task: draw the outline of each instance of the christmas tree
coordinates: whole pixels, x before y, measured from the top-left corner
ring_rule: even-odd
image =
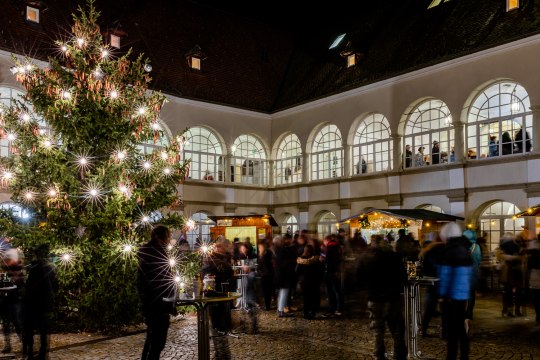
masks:
[[[40,68],[29,59],[14,58],[13,74],[27,91],[23,98],[0,110],[0,135],[8,141],[12,156],[1,159],[0,180],[10,191],[14,202],[22,204],[31,217],[23,222],[7,224],[6,217],[1,223],[4,233],[12,238],[12,242],[26,250],[47,242],[57,256],[58,274],[61,285],[59,300],[61,321],[70,316],[80,327],[92,329],[112,327],[140,320],[136,287],[136,249],[145,239],[153,223],[160,222],[178,230],[185,226],[185,220],[172,210],[180,203],[177,187],[186,177],[189,163],[181,159],[184,137],[179,135],[169,139],[168,145],[148,151],[141,144],[157,144],[165,137],[158,121],[160,110],[166,99],[160,92],[149,91],[151,66],[142,56],[135,57],[131,52],[119,57],[103,40],[98,23],[99,14],[91,0],[87,7],[74,16],[71,39],[56,42],[58,55],[50,58],[46,67]]]

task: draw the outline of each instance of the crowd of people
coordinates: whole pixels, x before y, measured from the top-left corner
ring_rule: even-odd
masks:
[[[8,238],[2,238],[0,247],[2,284],[0,286],[4,289],[0,298],[0,312],[4,337],[4,346],[1,353],[12,353],[11,333],[13,329],[22,345],[22,351],[25,359],[31,359],[46,360],[49,349],[48,337],[50,330],[55,298],[58,288],[58,283],[56,275],[56,270],[49,260],[49,245],[41,245],[33,249],[33,257],[31,261],[26,263],[22,252],[18,249],[11,246]],[[38,330],[40,338],[40,346],[38,354],[34,354],[34,330]]]
[[[246,288],[247,310],[261,308],[268,311],[276,309],[278,318],[294,316],[300,306],[305,319],[340,317],[345,313],[345,296],[352,288],[363,291],[374,337],[376,359],[386,359],[385,330],[387,326],[393,339],[394,359],[406,359],[408,355],[405,327],[403,295],[408,277],[406,263],[420,264],[422,276],[438,277],[437,285],[427,287],[424,295],[421,333],[423,337],[430,336],[430,323],[433,317],[441,315],[440,337],[447,340],[447,359],[468,359],[476,293],[482,286],[481,265],[485,257],[485,234],[477,238],[476,232],[469,229],[463,231],[458,224],[452,222],[443,226],[438,233],[431,233],[422,244],[403,228],[396,234],[372,235],[367,242],[359,231],[349,238],[343,228],[319,241],[315,234],[305,230],[294,234],[289,233],[259,242],[256,251],[249,239],[230,241],[221,236],[213,243],[213,250],[204,260],[202,275],[212,275],[217,289],[236,290],[235,269],[241,269],[250,279]],[[174,306],[162,299],[168,295],[174,296],[174,287],[169,286],[171,274],[163,274],[163,263],[170,240],[170,233],[166,227],[158,226],[153,229],[150,242],[139,250],[139,289],[148,330],[143,353],[143,360],[158,359],[165,344],[170,314],[174,314]],[[502,316],[521,316],[525,298],[529,293],[536,309],[536,321],[540,324],[540,241],[532,238],[527,228],[517,236],[505,235],[496,254],[501,263],[500,282],[504,285]],[[227,304],[221,303],[211,309],[212,328],[225,333],[230,330],[231,322]]]

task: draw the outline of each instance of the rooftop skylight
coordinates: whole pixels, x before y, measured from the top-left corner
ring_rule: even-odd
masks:
[[[428,7],[428,9],[434,8],[435,7],[441,4],[441,3],[445,3],[451,0],[433,0]]]
[[[332,44],[330,45],[329,49],[331,49],[335,48],[339,45],[346,35],[345,33],[336,37],[336,38]]]

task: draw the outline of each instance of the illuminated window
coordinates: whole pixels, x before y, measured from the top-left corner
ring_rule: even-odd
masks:
[[[281,233],[284,234],[290,234],[292,237],[295,233],[295,232],[299,230],[299,227],[298,222],[295,216],[290,214],[286,214],[284,217],[284,221],[282,222],[281,229]]]
[[[208,57],[205,53],[197,43],[191,50],[190,50],[185,54],[187,61],[188,65],[191,69],[199,71],[202,69],[202,61],[203,61]]]
[[[295,134],[288,134],[280,143],[277,156],[275,163],[275,171],[274,173],[276,186],[277,185],[302,182],[302,178],[303,166],[302,168],[303,156],[300,141]]]
[[[421,103],[410,113],[405,130],[404,144],[405,148],[404,153],[403,151],[405,168],[442,164],[455,161],[454,152],[454,131],[450,111],[445,103],[436,99],[430,99]]]
[[[311,179],[314,180],[329,179],[343,176],[343,164],[344,152],[341,134],[336,125],[329,124],[323,127],[317,134],[312,147],[311,164]]]
[[[13,106],[16,106],[18,101],[24,102],[23,97],[24,93],[14,88],[0,86],[0,108],[4,107],[5,108]],[[32,111],[32,106],[28,104],[24,104],[28,112],[31,116],[32,121],[36,121],[38,123],[39,131],[39,135],[47,135],[51,136],[54,134],[47,124]],[[0,139],[0,157],[6,157],[11,155],[11,141],[5,136]]]
[[[481,231],[487,233],[488,237],[487,242],[489,251],[493,251],[499,247],[501,238],[504,234],[508,233],[512,238],[520,232],[525,224],[523,217],[515,218],[514,215],[522,211],[518,207],[511,203],[507,202],[495,202],[484,209],[479,218]]]
[[[201,70],[201,59],[195,57],[191,57],[191,68],[197,70]]]
[[[231,182],[246,184],[265,185],[267,184],[267,168],[266,153],[262,144],[258,139],[251,135],[241,135],[234,141],[232,149],[231,178]]]
[[[327,235],[334,234],[332,233],[337,233],[337,219],[335,215],[331,212],[326,212],[321,215],[317,224],[317,229],[320,239],[323,239]]]
[[[215,226],[215,222],[208,218],[208,215],[204,212],[198,212],[193,214],[190,218],[195,221],[196,226],[192,231],[187,232],[186,237],[191,249],[193,249],[195,245],[202,241],[206,242],[210,240],[210,228]]]
[[[40,19],[39,18],[40,12],[39,14],[39,9],[28,6],[26,8],[26,20],[35,23],[39,23]]]
[[[184,147],[184,157],[191,160],[190,167],[190,171],[189,175],[191,179],[215,181],[224,181],[224,170],[222,146],[216,135],[211,131],[204,127],[193,127],[188,129],[185,135],[186,141]]]
[[[141,154],[148,155],[153,153],[169,145],[169,139],[166,132],[167,128],[165,124],[160,121],[158,123],[159,127],[157,130],[158,135],[157,139],[152,137],[146,141],[139,143],[137,147]]]
[[[359,125],[356,131],[352,148],[353,166],[353,174],[363,174],[382,171],[386,171],[391,169],[392,159],[392,143],[390,127],[387,119],[381,114],[373,114],[366,117]]]
[[[26,220],[30,218],[31,216],[29,212],[20,205],[16,203],[12,202],[6,202],[0,204],[0,210],[8,211],[9,212],[17,219],[22,220]]]
[[[356,61],[357,57],[356,54],[351,54],[347,56],[347,67],[349,68],[356,65]]]
[[[345,33],[336,37],[336,38],[332,44],[330,45],[329,49],[331,49],[335,48],[339,45],[346,35]]]
[[[117,35],[113,34],[111,34],[110,37],[110,45],[115,48],[120,49],[121,45],[121,37]]]
[[[531,139],[533,118],[530,108],[530,100],[526,89],[514,82],[503,81],[489,86],[477,96],[471,105],[467,119],[468,124],[466,129],[467,143],[467,150],[469,154],[475,154],[468,159],[475,159],[501,156],[532,151],[533,139]]]
[[[510,10],[518,9],[519,7],[519,0],[507,0],[507,11],[512,11]]]

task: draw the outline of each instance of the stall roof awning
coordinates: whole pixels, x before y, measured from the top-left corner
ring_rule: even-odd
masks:
[[[217,223],[217,220],[228,219],[238,219],[257,218],[261,218],[268,219],[269,221],[269,225],[274,226],[278,226],[278,224],[272,216],[273,215],[266,214],[262,215],[243,215],[223,216],[209,216],[207,217]]]
[[[529,208],[528,209],[514,215],[517,217],[530,216],[540,216],[540,204],[537,205]]]
[[[425,220],[435,222],[446,222],[460,220],[464,220],[464,218],[462,217],[446,214],[432,211],[424,209],[372,209],[368,211],[342,220],[339,222],[344,222],[358,218],[367,215],[375,213],[379,213],[398,218],[412,220]]]

